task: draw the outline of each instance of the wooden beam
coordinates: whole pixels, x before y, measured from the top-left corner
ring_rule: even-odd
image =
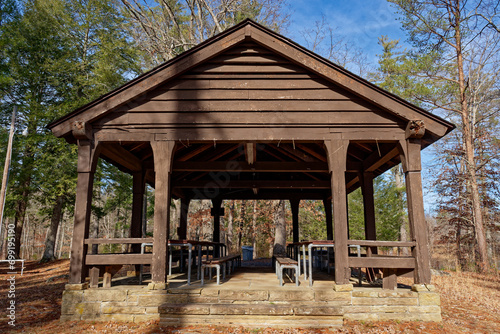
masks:
[[[89,238],[85,239],[85,244],[91,244],[89,245],[96,244],[136,244],[147,243],[151,243],[153,242],[153,238],[114,238],[110,239],[104,238]]]
[[[400,154],[400,151],[397,146],[395,147],[385,146],[380,149],[380,154],[378,150],[374,151],[370,156],[363,161],[362,165],[364,171],[368,172],[372,172],[376,170]],[[360,177],[356,176],[347,183],[346,186],[347,189],[351,189],[353,186],[359,182],[359,178]]]
[[[374,257],[349,257],[348,259],[349,267],[354,268],[393,268],[410,269],[415,268],[415,259],[413,258],[391,257],[387,257],[378,256]]]
[[[305,191],[297,191],[297,189],[293,189],[289,192],[287,192],[283,189],[279,189],[274,191],[271,189],[262,189],[256,194],[250,189],[245,189],[240,191],[236,191],[228,189],[225,192],[223,188],[219,192],[220,197],[229,200],[252,200],[269,199],[278,200],[283,199],[298,198],[310,200],[322,200],[325,196],[330,195],[330,190],[328,189]],[[192,196],[193,199],[211,199],[207,196],[200,196],[204,193],[196,191],[186,193],[188,196]]]
[[[330,181],[318,181],[310,180],[312,181],[300,180],[257,180],[233,180],[222,183],[218,183],[214,180],[198,180],[196,181],[177,181],[173,183],[173,187],[178,188],[218,188],[222,189],[227,188],[242,188],[275,189],[330,189]]]
[[[348,240],[349,245],[358,245],[366,247],[412,247],[416,246],[416,242],[389,241],[369,240]]]
[[[134,155],[118,144],[107,143],[102,145],[101,154],[108,158],[117,164],[122,166],[127,169],[133,172],[140,172],[142,169],[142,164],[140,159]]]
[[[126,265],[152,264],[152,254],[98,254],[96,255],[86,255],[86,265],[113,265],[115,264]]]
[[[369,172],[375,171],[377,169],[381,166],[386,163],[393,158],[399,155],[399,151],[397,147],[384,146],[380,150],[376,150],[367,158],[363,162],[363,167],[364,171]]]
[[[299,161],[312,162],[318,161],[317,160],[308,155],[301,151],[296,149],[291,146],[284,144],[286,145],[282,145],[278,148],[280,148],[285,151],[299,159]]]
[[[213,143],[208,144],[202,145],[201,146],[180,157],[175,160],[179,161],[186,161],[195,156],[203,152],[212,147],[213,147]]]
[[[315,157],[319,160],[325,162],[327,162],[326,156],[321,154],[317,152],[305,145],[298,143],[295,145],[302,150]]]
[[[286,172],[313,172],[328,173],[328,165],[323,162],[312,162],[308,163],[302,162],[267,162],[261,161],[250,164],[248,162],[234,161],[223,161],[205,162],[201,163],[188,161],[184,162],[180,161],[174,161],[173,168],[173,172],[209,172],[226,171],[230,169],[231,171],[248,172],[277,172],[281,173]]]

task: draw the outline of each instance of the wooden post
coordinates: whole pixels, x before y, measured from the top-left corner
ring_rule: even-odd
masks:
[[[403,170],[405,174],[409,222],[410,228],[411,238],[416,241],[416,246],[413,251],[413,254],[416,259],[416,267],[414,279],[416,284],[430,284],[431,279],[429,254],[428,247],[428,232],[425,217],[422,188],[421,173],[421,137],[423,136],[425,129],[422,122],[417,121],[415,122],[409,122],[406,133],[407,141],[399,144],[404,157]]]
[[[143,172],[137,172],[133,174],[133,198],[131,219],[131,223],[130,238],[140,238],[142,234],[141,230],[142,224],[144,192],[145,188],[145,176]],[[136,244],[137,245],[132,245],[132,250],[135,254],[140,252],[140,245]]]
[[[334,139],[325,141],[325,146],[327,154],[329,169],[331,176],[332,198],[333,210],[335,253],[335,282],[340,285],[349,283],[350,274],[350,270],[348,262],[348,243],[346,196],[346,183],[345,178],[347,155],[349,140]]]
[[[187,224],[188,214],[189,210],[190,198],[182,198],[180,199],[181,207],[179,221],[178,234],[178,238],[181,239],[187,239]]]
[[[93,267],[89,272],[90,278],[89,288],[98,288],[99,275],[100,271],[98,267]]]
[[[222,200],[220,199],[212,199],[212,207],[213,205],[212,212],[212,216],[214,217],[213,234],[212,241],[215,242],[220,242],[220,224],[221,208]]]
[[[361,187],[363,200],[364,214],[365,236],[365,240],[376,240],[376,228],[375,213],[374,194],[373,181],[374,177],[372,172],[363,172],[358,176],[361,181]],[[375,246],[371,251],[373,254],[377,254],[377,249]]]
[[[98,147],[91,140],[78,140],[78,172],[76,192],[73,235],[71,250],[70,273],[69,284],[79,284],[84,282],[86,274],[85,261],[85,257],[87,253],[87,246],[83,241],[88,238],[91,213],[92,187],[93,189],[94,172],[96,167],[98,155]]]
[[[153,150],[155,174],[155,195],[153,245],[152,272],[152,283],[166,283],[168,270],[168,246],[169,226],[170,204],[170,180],[173,154],[175,142],[171,141],[152,141],[151,146]]]
[[[325,212],[326,229],[327,233],[327,240],[333,240],[334,235],[333,231],[332,210],[332,200],[329,198],[324,198],[323,201]]]
[[[292,214],[292,222],[293,230],[292,228],[293,238],[293,242],[299,242],[299,237],[300,239],[299,232],[299,208],[300,200],[298,199],[290,199],[290,202]]]

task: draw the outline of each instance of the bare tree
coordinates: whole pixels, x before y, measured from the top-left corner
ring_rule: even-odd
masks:
[[[304,39],[306,44],[305,46],[312,51],[317,53],[324,57],[341,66],[358,74],[363,76],[367,74],[368,66],[368,61],[362,49],[357,46],[353,42],[348,40],[339,33],[341,29],[331,26],[326,17],[322,15],[320,20],[315,21],[312,27],[301,30],[300,33]]]
[[[410,38],[420,53],[414,67],[416,77],[421,79],[424,87],[426,83],[434,85],[435,90],[423,89],[417,92],[417,99],[426,106],[440,110],[446,113],[449,119],[457,123],[460,133],[460,159],[457,166],[465,171],[464,183],[459,193],[466,197],[464,208],[470,208],[470,219],[472,223],[478,252],[478,261],[481,271],[488,268],[484,213],[482,209],[481,183],[478,144],[479,139],[477,130],[498,114],[498,93],[496,97],[488,93],[498,82],[499,56],[499,35],[492,24],[498,19],[498,1],[478,1],[455,0],[446,1],[430,0],[391,0],[404,17],[403,24],[409,33]]]
[[[129,16],[129,27],[139,47],[147,52],[144,67],[148,68],[166,61],[234,25],[246,18],[250,18],[271,28],[278,31],[286,26],[288,19],[286,0],[158,0],[152,1],[130,0],[120,0]]]

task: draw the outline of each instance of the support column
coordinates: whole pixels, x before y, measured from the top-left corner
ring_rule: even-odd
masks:
[[[361,186],[363,201],[364,214],[365,236],[365,240],[376,240],[376,226],[375,215],[374,192],[373,181],[374,177],[372,172],[363,172],[358,176],[361,182]]]
[[[299,232],[299,208],[300,200],[298,199],[290,199],[290,202],[292,214],[292,223],[293,229],[292,227],[293,238],[293,242],[299,242],[299,237],[300,239]]]
[[[133,198],[131,219],[131,223],[130,238],[141,238],[142,232],[143,205],[144,198],[145,182],[145,176],[143,172],[134,172],[133,175]],[[140,244],[136,244],[132,246],[132,250],[135,254],[140,252]]]
[[[83,242],[89,235],[89,227],[91,215],[92,190],[93,188],[94,174],[99,153],[97,147],[93,141],[87,140],[78,140],[78,171],[74,219],[73,239],[71,249],[70,273],[69,284],[79,284],[85,282],[86,272],[85,259],[87,252],[88,245]]]
[[[334,233],[333,232],[332,210],[332,200],[328,198],[324,198],[323,201],[325,212],[326,227],[327,235],[327,240],[333,240]]]
[[[220,224],[221,208],[222,200],[220,199],[212,199],[212,216],[214,217],[213,234],[212,241],[215,242],[220,242]]]
[[[180,201],[181,208],[180,212],[178,232],[178,238],[182,240],[183,239],[187,239],[187,223],[189,206],[190,202],[190,198],[181,198]]]
[[[427,225],[425,217],[422,188],[421,173],[421,139],[425,132],[425,128],[422,121],[410,121],[406,131],[406,141],[400,143],[400,149],[404,156],[403,170],[405,174],[409,223],[410,227],[411,239],[416,241],[416,246],[413,250],[413,255],[416,259],[416,267],[414,279],[416,284],[430,284],[431,279],[429,254],[428,245],[428,236]]]
[[[221,204],[222,206],[222,200],[220,199],[212,199],[212,208],[211,213],[214,218],[213,221],[213,234],[212,241],[215,242],[219,243],[220,241],[220,218],[222,211]],[[214,256],[219,258],[220,254],[220,247],[214,247]]]
[[[335,252],[335,282],[340,285],[349,283],[350,271],[348,260],[348,243],[346,193],[346,184],[345,177],[347,156],[347,152],[349,141],[340,139],[324,141],[328,159],[329,170],[331,174],[333,212]]]
[[[155,196],[153,242],[152,275],[152,283],[166,283],[168,270],[168,245],[169,227],[170,205],[170,190],[171,184],[170,180],[175,141],[152,141],[151,145],[154,157],[155,179]]]

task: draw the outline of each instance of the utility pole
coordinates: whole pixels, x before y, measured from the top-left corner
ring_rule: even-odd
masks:
[[[11,126],[9,135],[8,144],[3,173],[2,184],[0,192],[0,251],[4,250],[3,249],[3,245],[4,241],[3,236],[3,219],[6,196],[6,193],[9,175],[10,165],[11,160],[13,139],[15,130],[15,123],[17,110],[17,106],[15,106],[12,115]]]

